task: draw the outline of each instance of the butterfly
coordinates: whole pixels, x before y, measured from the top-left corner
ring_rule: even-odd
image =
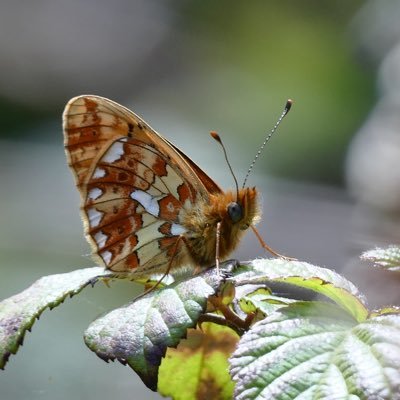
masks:
[[[257,188],[248,187],[225,192],[186,155],[130,110],[106,98],[90,95],[72,98],[66,106],[63,116],[64,144],[68,163],[72,170],[81,199],[81,211],[85,235],[91,246],[94,258],[114,273],[127,275],[132,279],[148,277],[153,274],[168,273],[183,267],[192,267],[196,270],[209,267],[227,258],[236,247],[246,230],[251,227],[265,248],[277,255],[263,241],[254,227],[261,217]],[[219,141],[218,134],[213,135]]]

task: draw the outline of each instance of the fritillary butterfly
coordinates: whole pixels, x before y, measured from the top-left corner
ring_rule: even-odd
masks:
[[[235,191],[223,192],[217,184],[180,150],[153,130],[148,124],[128,109],[108,99],[92,95],[75,97],[68,102],[63,115],[64,141],[68,162],[74,174],[76,183],[81,196],[81,208],[86,238],[90,242],[95,259],[117,274],[126,274],[135,279],[188,266],[196,268],[205,268],[227,257],[237,246],[244,232],[260,219],[257,188],[245,188]]]

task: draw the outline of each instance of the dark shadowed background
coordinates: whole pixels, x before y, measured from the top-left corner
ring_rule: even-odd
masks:
[[[113,99],[134,110],[208,172],[224,189],[234,185],[220,148],[208,135],[212,129],[222,136],[240,182],[266,134],[277,119],[288,97],[295,99],[293,109],[263,153],[248,182],[262,191],[264,216],[259,228],[267,243],[284,254],[340,271],[369,296],[372,307],[400,301],[398,276],[371,270],[356,259],[361,252],[377,245],[400,243],[400,27],[400,4],[395,1],[252,1],[181,1],[177,0],[53,1],[17,2],[6,0],[1,3],[0,22],[0,299],[15,294],[43,275],[65,272],[93,265],[83,236],[79,212],[79,197],[66,163],[62,142],[61,114],[68,99],[79,94],[96,94]],[[25,340],[25,344],[0,375],[1,399],[105,399],[114,398],[155,399],[160,397],[148,391],[130,369],[117,363],[108,366],[84,346],[82,332],[95,317],[131,300],[140,288],[128,282],[117,282],[109,288],[100,284],[50,312],[46,311]],[[254,236],[248,235],[236,255],[240,260],[264,255]]]

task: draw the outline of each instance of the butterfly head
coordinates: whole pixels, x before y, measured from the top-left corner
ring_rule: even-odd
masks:
[[[240,230],[244,230],[248,229],[250,225],[254,225],[259,221],[261,217],[261,213],[259,207],[258,198],[258,194],[256,188],[252,187],[253,188],[246,188],[239,190],[238,200],[238,204],[242,210],[242,217],[237,223]]]
[[[258,196],[256,188],[245,188],[236,193],[232,192],[225,193],[220,209],[221,220],[225,226],[229,227],[234,231],[244,231],[254,224],[257,223],[260,218],[260,213],[258,203]]]
[[[230,203],[229,203],[227,208],[228,214],[233,223],[236,223],[240,221],[243,217],[243,209],[242,205],[236,202],[232,202]]]

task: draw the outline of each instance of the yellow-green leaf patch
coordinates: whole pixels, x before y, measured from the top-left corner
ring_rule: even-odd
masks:
[[[230,377],[228,359],[234,350],[239,339],[238,335],[229,328],[211,323],[203,323],[200,329],[189,329],[187,339],[181,341],[177,349],[169,348],[160,368],[158,390],[163,396],[171,396],[176,400],[187,400],[204,399],[227,400],[232,399],[234,384]]]
[[[242,266],[237,271],[236,275],[232,278],[236,285],[258,284],[272,282],[280,282],[289,284],[308,289],[325,296],[331,299],[348,312],[359,322],[366,319],[369,312],[366,306],[366,302],[365,298],[359,291],[354,284],[335,272],[331,270],[313,265],[305,262],[295,261],[289,261],[281,259],[256,259]]]

